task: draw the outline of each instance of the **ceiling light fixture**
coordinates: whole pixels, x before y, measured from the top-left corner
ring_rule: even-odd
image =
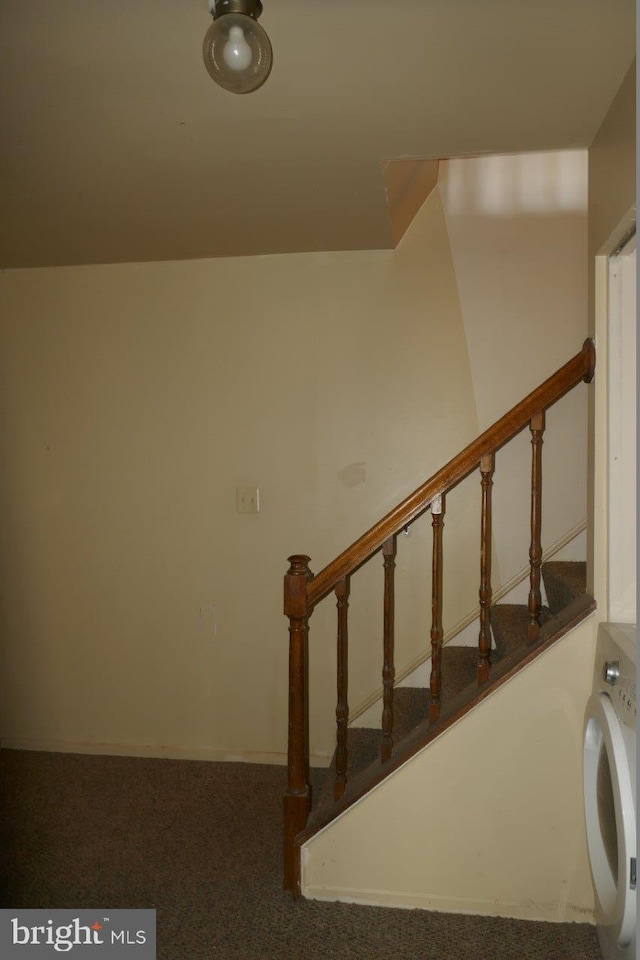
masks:
[[[249,93],[257,89],[266,81],[272,67],[272,49],[267,33],[256,23],[263,10],[261,0],[208,0],[209,9],[214,19],[205,36],[203,46],[203,58],[208,72],[215,82],[228,91],[239,94]]]

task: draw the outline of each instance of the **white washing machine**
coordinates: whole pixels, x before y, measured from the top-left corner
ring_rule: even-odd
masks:
[[[603,960],[636,960],[636,625],[603,623],[599,626],[592,693],[585,712],[583,760],[584,796],[587,839],[595,897],[597,931]]]

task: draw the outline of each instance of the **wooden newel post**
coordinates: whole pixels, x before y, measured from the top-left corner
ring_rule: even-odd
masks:
[[[290,567],[284,579],[284,613],[289,619],[289,707],[288,730],[288,772],[287,789],[284,799],[284,889],[292,892],[296,897],[300,895],[300,872],[299,853],[295,847],[295,838],[306,825],[311,806],[311,790],[309,773],[308,700],[308,626],[309,610],[307,588],[312,575],[308,565],[309,557],[302,555],[289,556]]]

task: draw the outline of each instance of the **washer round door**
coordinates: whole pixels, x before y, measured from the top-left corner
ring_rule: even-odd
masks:
[[[635,937],[636,902],[635,887],[636,832],[635,813],[635,733],[619,721],[609,698],[603,694],[593,694],[588,703],[585,715],[583,758],[584,797],[587,840],[596,900],[596,922],[606,931],[609,942],[617,948],[625,949]]]

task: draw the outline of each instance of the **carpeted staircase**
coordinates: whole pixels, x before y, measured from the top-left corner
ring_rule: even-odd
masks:
[[[468,711],[591,612],[596,604],[586,591],[586,564],[582,562],[550,561],[542,565],[542,573],[548,604],[540,609],[540,638],[533,644],[527,644],[529,618],[527,605],[497,604],[491,607],[491,624],[493,639],[491,677],[478,688],[476,677],[478,654],[477,648],[448,644],[442,649],[442,713],[439,721],[430,725],[427,719],[430,696],[429,688],[399,687],[394,690],[394,746],[392,759],[381,765],[380,754],[382,734],[379,728],[348,728],[347,785],[343,796],[336,802],[333,797],[336,756],[328,769],[303,836],[307,839],[383,779],[390,772],[431,741],[452,722]]]

